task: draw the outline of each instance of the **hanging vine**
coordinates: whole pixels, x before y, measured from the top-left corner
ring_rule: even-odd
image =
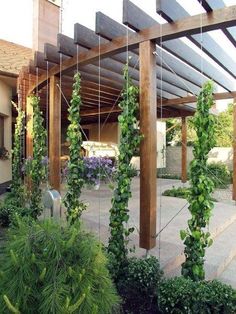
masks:
[[[190,278],[195,281],[205,279],[204,264],[205,249],[213,243],[209,232],[205,232],[204,228],[209,224],[209,221],[213,207],[213,203],[211,197],[214,187],[212,180],[207,175],[207,161],[209,151],[214,147],[215,143],[214,128],[215,120],[214,116],[209,113],[209,111],[213,104],[213,99],[212,95],[213,91],[213,85],[211,81],[204,84],[197,101],[197,110],[193,121],[197,136],[193,151],[194,157],[190,167],[190,182],[191,184],[189,200],[189,210],[191,214],[191,219],[188,220],[188,229],[180,231],[181,239],[184,240],[185,248],[184,252],[185,254],[186,260],[182,265],[182,275]]]
[[[74,82],[73,86],[72,97],[68,111],[69,114],[68,119],[70,122],[67,131],[68,140],[70,145],[69,148],[69,153],[70,159],[68,163],[68,167],[67,184],[68,188],[64,199],[64,203],[67,209],[67,216],[71,223],[79,219],[82,213],[86,208],[86,205],[80,201],[81,190],[84,184],[84,180],[82,175],[84,171],[84,165],[82,153],[82,135],[80,129],[80,114],[81,98],[80,94],[81,82],[80,74],[76,73],[74,77]]]
[[[45,170],[44,161],[46,153],[46,131],[43,125],[44,120],[42,116],[42,112],[40,111],[39,102],[39,97],[34,95],[30,97],[30,102],[33,108],[33,127],[32,131],[33,143],[33,158],[31,159],[29,172],[31,181],[30,194],[30,210],[32,217],[36,219],[40,215],[42,211],[42,207],[41,198],[42,197],[41,184],[46,174]]]
[[[134,174],[133,169],[130,163],[138,148],[142,137],[141,136],[138,128],[137,113],[138,115],[139,105],[137,100],[138,94],[138,88],[133,85],[128,73],[128,67],[126,66],[124,70],[124,75],[125,83],[122,94],[123,99],[118,106],[122,109],[122,112],[118,118],[121,132],[119,149],[118,166],[116,179],[117,185],[114,191],[112,201],[112,207],[110,210],[110,235],[108,247],[108,252],[110,256],[112,265],[112,272],[116,278],[119,274],[123,266],[127,259],[128,249],[127,247],[129,235],[133,232],[134,228],[126,228],[125,224],[128,222],[129,218],[128,202],[131,195],[131,181]]]
[[[14,102],[13,105],[17,111],[17,116],[16,120],[14,136],[14,140],[12,154],[12,176],[11,193],[11,197],[14,198],[14,202],[17,207],[22,207],[24,202],[24,192],[22,174],[22,138],[24,135],[24,125],[25,113],[20,106],[17,106]]]

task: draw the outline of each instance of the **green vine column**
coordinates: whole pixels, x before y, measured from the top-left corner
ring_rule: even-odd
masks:
[[[84,184],[83,174],[84,170],[84,165],[82,153],[82,135],[80,129],[80,108],[82,103],[80,94],[81,84],[81,80],[79,72],[74,77],[75,81],[73,85],[72,97],[68,111],[69,114],[68,119],[70,122],[67,131],[68,140],[70,145],[69,148],[69,153],[70,159],[68,163],[68,167],[67,184],[68,189],[64,199],[64,203],[67,209],[67,217],[72,223],[80,218],[82,211],[86,209],[86,205],[80,201],[81,190]]]
[[[197,134],[197,139],[194,145],[194,151],[193,149],[194,158],[190,167],[190,183],[189,210],[191,214],[191,219],[188,220],[188,229],[180,231],[181,239],[184,240],[185,248],[184,252],[185,254],[186,260],[182,265],[182,275],[190,278],[195,281],[201,280],[205,278],[204,263],[205,250],[212,244],[212,240],[210,237],[210,233],[205,231],[206,226],[209,224],[209,221],[213,207],[213,203],[211,200],[211,193],[213,192],[214,186],[213,182],[207,175],[207,164],[208,154],[215,144],[215,136],[214,132],[215,128],[215,117],[209,113],[209,111],[213,104],[213,99],[212,95],[213,91],[213,85],[211,81],[204,84],[197,101],[197,110],[193,120],[194,127]]]
[[[14,197],[16,204],[17,207],[21,207],[24,197],[24,193],[22,175],[22,162],[21,158],[22,152],[22,136],[24,136],[24,125],[25,113],[21,108],[21,107],[13,103],[14,106],[17,111],[17,116],[16,120],[14,136],[14,140],[12,154],[12,174],[11,195]]]
[[[30,209],[32,217],[36,219],[40,215],[42,211],[42,205],[41,201],[42,193],[40,186],[42,182],[45,177],[45,167],[43,164],[43,160],[46,154],[46,131],[43,125],[44,120],[39,105],[39,97],[34,95],[30,97],[30,102],[33,108],[33,126],[32,130],[33,144],[33,158],[31,162],[30,176],[31,180],[30,203]]]
[[[127,258],[128,251],[127,246],[128,242],[127,238],[133,230],[133,228],[126,229],[125,224],[129,219],[128,201],[131,196],[131,180],[134,175],[131,164],[130,165],[131,159],[135,154],[140,144],[141,138],[139,130],[137,127],[138,122],[136,117],[138,113],[139,107],[137,100],[138,94],[138,89],[132,83],[130,78],[129,78],[127,65],[124,71],[125,85],[122,94],[123,99],[118,106],[123,110],[118,119],[120,125],[121,133],[119,149],[118,165],[117,176],[116,175],[117,186],[114,191],[112,201],[112,207],[110,210],[110,235],[108,247],[108,252],[111,258],[114,273],[115,273],[117,277],[123,265]]]

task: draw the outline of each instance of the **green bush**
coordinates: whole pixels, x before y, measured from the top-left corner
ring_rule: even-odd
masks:
[[[162,313],[170,313],[193,314],[217,313],[222,314],[231,314],[236,313],[236,291],[231,287],[216,280],[210,281],[203,281],[195,282],[190,279],[179,277],[175,278],[168,279],[161,282],[158,294],[158,304]]]
[[[163,196],[167,196],[181,198],[189,200],[188,199],[190,193],[190,189],[188,188],[183,187],[183,188],[181,187],[175,188],[173,185],[172,189],[167,190],[162,193]],[[210,199],[214,202],[216,202],[218,201],[214,198],[212,198]]]
[[[80,225],[76,223],[72,225],[67,224],[63,226],[51,220],[41,222],[29,221],[31,220],[23,221],[18,219],[18,226],[11,228],[0,262],[1,279],[0,284],[0,305],[1,313],[20,313],[29,314],[34,313],[55,314],[80,313],[84,314],[97,313],[115,313],[119,302],[118,298],[106,267],[106,259],[101,249],[101,245],[94,239],[92,235],[81,231]]]
[[[20,216],[25,216],[30,214],[29,208],[28,210],[24,204],[24,200],[20,200],[11,192],[6,194],[6,196],[4,200],[0,202],[0,226],[4,227],[8,227],[10,225],[14,218],[15,214],[17,214]]]
[[[179,175],[165,173],[161,173],[158,168],[157,173],[157,178],[170,179],[172,179],[181,180],[181,176]]]
[[[188,199],[189,193],[190,193],[189,188],[181,187],[175,188],[173,185],[172,189],[167,190],[162,193],[163,196],[168,196],[177,197],[181,198]]]
[[[216,163],[209,163],[207,166],[207,174],[213,182],[216,189],[217,188],[227,188],[228,186],[231,182],[231,176],[230,172],[225,164],[221,163],[222,162],[218,162]]]
[[[163,274],[160,268],[159,262],[157,258],[153,256],[146,258],[140,258],[140,259],[133,257],[128,260],[127,268],[126,266],[123,270],[123,273],[120,277],[117,283],[118,292],[121,296],[123,300],[123,307],[125,313],[156,313],[157,291],[158,285],[161,279]]]

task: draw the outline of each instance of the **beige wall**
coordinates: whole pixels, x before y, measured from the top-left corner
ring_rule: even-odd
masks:
[[[100,142],[113,143],[118,143],[119,133],[118,127],[118,123],[106,123],[103,128],[102,123],[101,126]],[[90,124],[92,125],[83,126],[84,129],[89,129],[89,140],[92,141],[98,141],[99,135],[99,129],[97,124]]]
[[[12,115],[11,100],[12,92],[11,87],[9,87],[6,83],[1,80],[0,81],[0,114],[5,116],[4,123],[4,146],[10,153],[12,144],[11,141],[12,138],[11,133],[12,133],[11,128]],[[0,160],[0,184],[11,180],[12,179],[11,172],[11,160]]]
[[[166,168],[165,172],[169,174],[173,174],[180,175],[181,173],[181,146],[168,146],[166,150]],[[208,155],[208,161],[209,163],[216,162],[221,162],[227,165],[228,169],[232,170],[233,166],[233,149],[230,147],[216,147],[212,149]],[[187,147],[187,164],[189,168],[189,164],[193,159],[193,148],[191,147]]]

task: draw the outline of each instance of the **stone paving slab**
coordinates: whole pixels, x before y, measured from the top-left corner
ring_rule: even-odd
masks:
[[[180,266],[184,259],[183,251],[184,247],[179,235],[179,231],[186,228],[188,220],[190,216],[188,210],[188,205],[186,200],[177,198],[161,196],[162,192],[173,187],[184,186],[188,186],[187,184],[183,185],[179,180],[161,179],[157,179],[157,232],[163,228],[181,208],[183,208],[176,218],[165,228],[157,238],[157,247],[153,249],[148,253],[158,257],[163,268],[168,275],[176,275],[180,274]],[[231,251],[231,246],[225,245],[226,235],[221,241],[217,242],[221,235],[225,233],[230,226],[236,219],[236,207],[233,203],[227,204],[217,202],[215,205],[209,228],[215,240],[215,244],[207,251],[206,269],[209,274],[217,273],[219,268],[224,260],[228,258],[227,254]],[[111,206],[111,201],[112,193],[107,186],[103,184],[98,191],[92,190],[84,190],[82,194],[82,199],[89,202],[88,209],[84,212],[82,216],[85,226],[99,237],[102,242],[107,243],[109,235],[109,210]],[[136,256],[142,256],[146,254],[146,250],[142,249],[138,247],[139,239],[139,178],[134,178],[132,185],[132,198],[129,203],[130,217],[129,226],[135,226],[135,231],[130,238],[130,246],[136,245]],[[219,253],[221,245],[225,248],[224,253]]]

